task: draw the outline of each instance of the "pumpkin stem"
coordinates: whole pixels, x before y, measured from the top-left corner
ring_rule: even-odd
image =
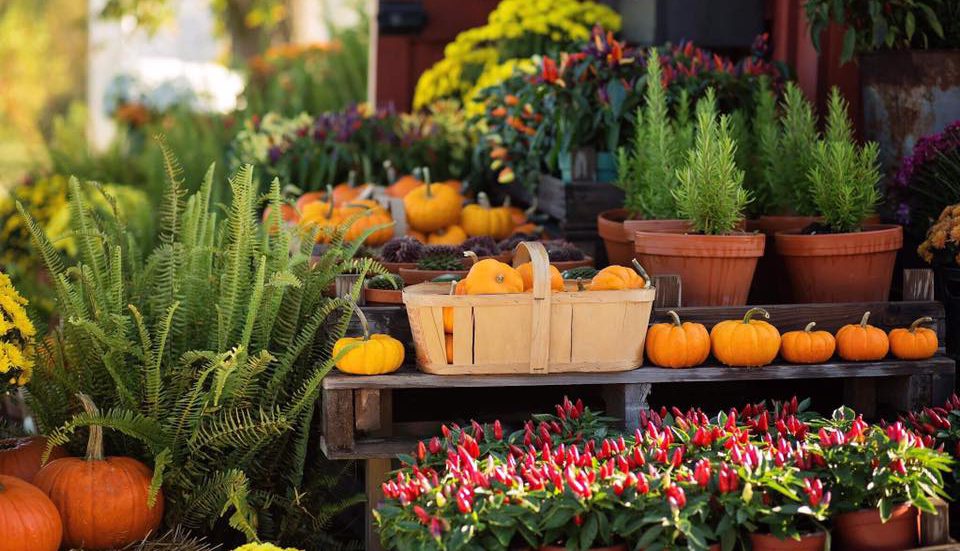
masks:
[[[426,186],[426,198],[432,198],[432,191],[431,184],[432,184],[431,180],[429,167],[422,167],[422,171],[424,178],[424,182]]]
[[[90,425],[89,430],[89,434],[85,459],[88,461],[100,461],[104,460],[103,442],[103,430],[101,426],[97,425]],[[90,416],[99,416],[99,410],[90,397],[80,391],[77,395],[86,414]]]
[[[586,288],[583,282],[583,278],[579,276],[576,280],[577,287],[578,291],[582,292],[586,290]]]
[[[816,322],[812,321],[805,326],[804,331],[808,333],[812,331],[812,330],[816,324]]]
[[[459,282],[454,280],[450,282],[450,288],[448,294],[450,295],[454,295],[455,293],[456,286]]]
[[[633,267],[638,274],[644,279],[644,288],[649,288],[651,285],[651,279],[649,275],[636,258],[631,260]]]
[[[334,195],[333,188],[330,184],[326,186],[327,195],[330,207],[326,218],[330,221],[333,217],[335,209]]]
[[[925,316],[916,320],[910,325],[909,330],[910,333],[915,333],[918,327],[921,325],[934,323],[933,317]]]
[[[396,180],[396,171],[391,161],[388,159],[383,162],[383,166],[386,172],[388,184],[393,184]]]
[[[868,311],[864,313],[860,322],[860,326],[864,328],[867,326],[869,318],[871,312]]]
[[[763,308],[756,307],[748,310],[744,316],[743,321],[744,324],[749,324],[752,319],[755,315],[760,315],[766,319],[770,319],[770,314]]]
[[[478,256],[474,251],[470,250],[471,251],[464,251],[463,253],[464,257],[469,258],[470,260],[470,265],[471,267],[479,261],[479,257]]]
[[[348,174],[348,180],[347,182],[349,187],[351,188],[355,187],[356,181],[356,177],[357,175],[356,170],[351,169]]]
[[[534,196],[531,201],[530,205],[524,212],[525,217],[529,219],[536,211],[538,204],[538,197]],[[509,195],[508,198],[509,200]]]
[[[369,326],[368,321],[365,315],[355,302],[352,306],[354,312],[356,313],[361,325],[363,333],[363,340],[368,341],[370,337]]]
[[[673,310],[671,310],[666,313],[672,318],[672,320],[673,324],[678,327],[681,327],[682,325],[681,321],[678,314]]]
[[[488,196],[485,192],[481,191],[482,192],[478,192],[476,199],[477,204],[484,209],[490,209],[492,205],[491,204]]]

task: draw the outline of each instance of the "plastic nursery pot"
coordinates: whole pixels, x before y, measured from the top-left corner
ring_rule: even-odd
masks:
[[[758,261],[749,297],[749,304],[779,304],[792,302],[791,290],[782,258],[776,253],[775,240],[775,233],[783,231],[799,231],[817,221],[817,217],[805,216],[761,216],[757,219],[747,221],[746,228],[748,232],[754,231],[764,234],[766,242],[764,255]]]
[[[849,233],[805,235],[796,230],[775,233],[776,250],[782,258],[791,286],[792,296],[796,302],[803,303],[884,301],[888,299],[896,256],[903,243],[903,233],[900,225],[866,225],[862,232]]]
[[[762,234],[734,233],[723,235],[708,235],[676,233],[662,233],[639,231],[635,233],[635,250],[637,259],[651,275],[680,275],[683,306],[737,306],[746,304],[757,261],[764,253],[765,239]]]
[[[627,546],[624,544],[612,545],[614,546],[598,547],[590,548],[590,551],[627,551]],[[558,546],[551,545],[547,546],[540,547],[540,551],[566,551],[568,547],[562,546]]]
[[[623,208],[604,211],[599,214],[597,220],[599,236],[603,239],[609,265],[629,266],[634,256],[634,234],[638,231],[658,232],[662,231],[673,232],[683,232],[689,230],[689,222],[685,220],[644,220],[628,219],[628,212]]]
[[[918,541],[918,511],[914,507],[903,504],[894,508],[890,518],[886,523],[882,523],[878,509],[865,509],[838,515],[834,522],[834,532],[837,542],[835,548],[847,551],[894,551],[915,548]]]
[[[770,534],[752,533],[749,535],[752,551],[823,551],[826,543],[826,532],[817,532],[803,535],[799,540],[793,539],[780,539]]]

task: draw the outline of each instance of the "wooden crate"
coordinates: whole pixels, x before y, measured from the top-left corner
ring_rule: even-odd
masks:
[[[630,370],[642,366],[644,340],[656,292],[654,288],[599,292],[579,291],[571,283],[567,292],[557,293],[550,292],[548,256],[541,243],[531,242],[519,245],[514,256],[514,266],[532,260],[534,267],[534,288],[532,293],[497,295],[449,295],[449,283],[424,283],[405,288],[403,296],[416,349],[418,366],[425,372],[440,375],[506,374],[565,372],[605,372]],[[445,307],[453,308],[453,363],[447,363],[443,313]]]

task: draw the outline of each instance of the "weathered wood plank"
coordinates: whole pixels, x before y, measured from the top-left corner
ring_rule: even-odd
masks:
[[[330,449],[349,449],[353,447],[354,441],[354,416],[353,393],[350,389],[324,390],[322,399],[323,407],[323,434],[326,447]]]
[[[354,392],[355,427],[359,431],[374,431],[381,428],[381,391],[378,389],[361,389]]]
[[[371,551],[380,551],[384,549],[381,544],[379,533],[376,527],[372,512],[383,499],[382,485],[386,480],[391,469],[391,458],[372,458],[365,461],[365,492],[367,500],[365,506],[365,519],[366,523],[365,532],[366,550]]]
[[[920,532],[920,544],[926,546],[942,545],[950,543],[950,530],[949,507],[945,501],[939,498],[932,499],[937,514],[921,513],[919,518]]]
[[[903,299],[907,301],[930,301],[934,300],[934,272],[930,269],[904,269]]]
[[[859,378],[857,379],[845,379],[843,391],[843,403],[868,418],[873,418],[876,414],[878,394],[877,389],[877,379],[873,378]]]
[[[663,275],[659,276],[653,276],[653,281],[657,291],[654,303],[654,308],[667,310],[679,308],[682,304],[682,286],[680,277],[677,275]]]
[[[547,375],[503,375],[491,376],[459,375],[431,375],[417,371],[414,366],[407,366],[392,374],[367,377],[357,377],[333,372],[324,379],[323,386],[326,391],[337,389],[383,388],[402,389],[407,388],[560,386],[651,383],[741,381],[788,379],[845,378],[875,377],[880,378],[916,375],[952,375],[956,366],[952,359],[939,355],[929,360],[920,362],[891,359],[866,363],[836,362],[811,366],[787,364],[775,364],[759,368],[730,368],[713,365],[687,369],[672,369],[644,367],[630,371],[602,373],[559,373]]]

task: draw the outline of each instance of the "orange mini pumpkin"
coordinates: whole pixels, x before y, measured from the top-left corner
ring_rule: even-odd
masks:
[[[464,286],[465,294],[473,295],[482,294],[497,294],[522,293],[524,289],[523,280],[518,272],[512,267],[495,259],[490,258],[482,260],[473,265],[464,279]]]
[[[638,289],[647,287],[650,280],[645,271],[636,259],[633,259],[633,268],[616,265],[610,265],[603,269],[594,276],[588,288],[590,291],[609,290],[615,290]]]
[[[443,321],[445,333],[452,333],[454,325],[454,311],[453,307],[443,307]],[[465,294],[465,281],[462,279],[455,282],[451,281],[450,291],[449,295],[461,295]]]
[[[453,225],[436,231],[430,234],[427,239],[427,243],[431,245],[460,245],[467,239],[467,235],[461,227],[457,225]]]
[[[372,246],[380,246],[394,237],[394,222],[389,213],[382,209],[358,209],[354,207],[354,214],[343,216],[348,220],[359,213],[357,218],[351,222],[343,238],[347,241],[353,241],[360,238],[365,232],[373,228],[378,228],[365,238],[365,244]]]
[[[453,335],[449,333],[445,335],[445,345],[446,361],[448,364],[452,364],[454,355],[453,352]]]
[[[432,184],[427,175],[425,184],[414,189],[405,195],[403,200],[407,218],[410,226],[417,231],[428,233],[453,225],[459,221],[462,209],[462,197],[450,186]]]
[[[883,359],[889,351],[889,338],[883,330],[868,324],[870,312],[865,312],[859,324],[844,325],[836,334],[837,350],[840,357],[845,360],[852,361],[873,361]]]
[[[516,267],[516,271],[520,274],[524,285],[524,291],[532,291],[533,287],[533,266],[531,262],[526,262]],[[550,287],[552,291],[565,291],[563,276],[558,269],[553,264],[549,265],[550,277]]]
[[[696,366],[702,364],[709,355],[711,347],[710,337],[704,325],[698,323],[686,322],[682,323],[677,313],[671,310],[667,313],[673,320],[669,323],[661,323],[651,326],[647,333],[645,347],[647,356],[652,363],[660,367],[675,368],[683,368]]]
[[[309,232],[317,231],[317,242],[327,242],[330,238],[330,234],[342,221],[339,211],[333,203],[317,201],[306,204],[303,207],[299,224],[309,235]]]
[[[714,356],[724,365],[736,367],[757,367],[769,364],[775,359],[780,348],[781,338],[779,331],[772,325],[765,321],[753,319],[757,314],[769,319],[769,313],[761,308],[752,308],[747,311],[742,320],[729,320],[718,323],[711,331],[712,348]]]
[[[890,351],[896,358],[907,360],[921,360],[930,358],[937,352],[939,345],[937,334],[934,330],[920,326],[924,324],[931,324],[935,321],[930,317],[921,317],[913,322],[909,328],[897,328],[890,331],[889,336]]]
[[[790,363],[801,364],[815,364],[825,362],[831,358],[835,352],[836,344],[834,336],[826,331],[812,331],[817,322],[809,322],[802,331],[791,331],[783,334],[782,339],[781,354],[784,360]]]
[[[392,184],[386,188],[386,194],[392,197],[399,198],[405,197],[409,192],[423,184],[423,181],[411,175],[405,175],[398,179]]]
[[[513,233],[515,225],[511,211],[505,207],[492,207],[487,196],[483,191],[477,194],[477,203],[468,205],[463,208],[461,223],[466,233],[471,236],[488,236],[498,240],[504,239]]]

